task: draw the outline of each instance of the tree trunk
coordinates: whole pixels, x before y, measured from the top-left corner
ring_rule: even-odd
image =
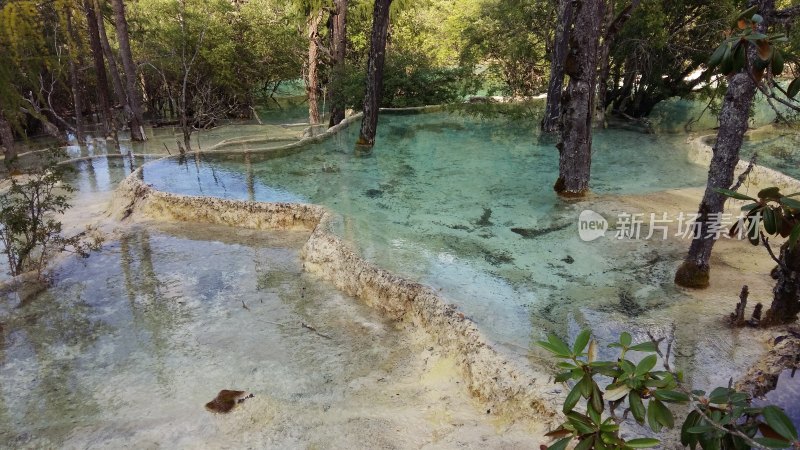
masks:
[[[114,12],[114,16],[121,57],[125,74],[128,103],[131,111],[131,115],[129,123],[132,141],[142,141],[146,140],[143,125],[144,123],[138,91],[136,86],[137,76],[136,66],[133,60],[129,39],[128,28],[125,13],[123,0],[112,0],[112,4]]]
[[[115,56],[109,42],[105,28],[105,24],[100,4],[98,0],[93,0],[94,2],[100,40],[107,63],[115,95],[117,105],[115,108],[122,108],[126,117],[130,117],[131,112],[127,100],[127,98]]]
[[[0,111],[0,145],[2,145],[4,150],[4,164],[7,166],[13,162],[17,155],[14,140],[13,132],[10,124],[1,110]]]
[[[773,291],[773,300],[770,308],[761,323],[763,325],[778,325],[793,322],[800,311],[800,245],[790,250],[787,243],[781,246],[780,258],[781,264],[772,272],[777,281]]]
[[[83,100],[77,68],[75,64],[75,59],[78,54],[77,43],[78,41],[73,28],[71,11],[68,7],[65,12],[66,19],[67,33],[69,46],[68,65],[70,84],[72,94],[75,117],[75,136],[80,146],[84,141],[83,103]]]
[[[727,189],[731,187],[744,135],[748,127],[749,114],[757,87],[751,75],[746,69],[730,78],[719,116],[720,125],[713,151],[705,193],[699,207],[696,222],[697,229],[685,260],[678,269],[675,276],[675,283],[683,287],[696,288],[706,288],[709,284],[710,262],[711,253],[715,242],[714,233],[708,233],[712,227],[716,227],[728,197],[716,192],[716,188]],[[760,4],[763,17],[768,17],[768,13],[774,9],[774,0],[764,0],[756,1],[750,0],[749,5]],[[748,55],[751,67],[756,55],[752,48]],[[765,19],[759,27],[759,32],[765,31],[767,27]]]
[[[600,64],[598,82],[598,95],[596,108],[597,120],[598,125],[606,128],[606,121],[605,116],[607,104],[608,81],[610,70],[610,51],[617,36],[626,22],[630,19],[634,9],[639,6],[640,0],[633,0],[615,17],[613,14],[613,2],[609,2],[606,30],[600,48],[599,60]]]
[[[319,29],[319,25],[323,17],[323,9],[310,15],[307,19],[309,48],[308,53],[308,61],[306,87],[309,107],[309,122],[313,132],[313,126],[320,124],[319,99],[318,51]]]
[[[363,117],[357,146],[373,147],[377,129],[378,115],[382,93],[386,43],[388,34],[390,7],[392,0],[375,0],[373,14],[373,19],[367,72],[366,87],[363,109]]]
[[[334,4],[335,10],[331,17],[332,26],[331,35],[331,49],[332,61],[330,97],[330,103],[331,107],[330,114],[329,126],[334,126],[340,123],[345,117],[345,108],[343,90],[347,36],[346,31],[348,0],[334,0]]]
[[[102,46],[99,32],[97,19],[94,8],[90,0],[84,0],[83,4],[88,26],[89,42],[93,60],[97,83],[97,99],[100,115],[102,129],[106,137],[110,135],[112,117],[110,105],[110,94],[104,59]]]
[[[603,16],[604,0],[580,0],[576,7],[574,28],[571,33],[569,53],[565,62],[565,72],[570,77],[568,86],[562,97],[561,128],[561,141],[558,145],[559,153],[559,177],[554,186],[554,190],[560,195],[568,197],[579,197],[588,193],[591,164],[592,120],[596,86],[598,46],[601,20]]]
[[[564,66],[569,46],[569,39],[572,23],[574,11],[572,0],[559,0],[559,17],[557,22],[551,61],[550,74],[545,111],[541,126],[542,131],[547,133],[558,131],[560,126],[560,107],[564,78]]]

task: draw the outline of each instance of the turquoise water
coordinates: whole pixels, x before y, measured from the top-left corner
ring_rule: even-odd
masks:
[[[782,130],[778,129],[774,133],[770,133],[762,136],[761,135],[745,140],[741,150],[742,159],[749,159],[753,153],[758,153],[757,160],[758,164],[778,170],[792,177],[800,179],[800,151],[797,150],[800,143],[800,136],[792,130]]]
[[[199,160],[164,160],[145,166],[144,180],[158,189],[176,193],[265,201],[311,202],[325,205],[344,216],[336,231],[355,244],[366,258],[390,270],[438,288],[498,340],[527,347],[530,343],[531,321],[553,304],[564,304],[564,292],[577,285],[614,286],[630,284],[634,290],[647,286],[673,290],[666,274],[654,282],[650,273],[637,275],[637,269],[607,273],[608,258],[598,253],[598,247],[579,240],[575,231],[578,211],[569,203],[558,200],[551,188],[557,174],[557,152],[552,141],[541,139],[529,124],[437,113],[405,116],[382,116],[377,143],[371,155],[364,157],[353,154],[357,126],[327,141],[286,157],[267,159],[237,155],[205,155]],[[682,146],[683,138],[640,134],[626,131],[609,130],[596,132],[592,188],[596,193],[610,195],[638,194],[697,185],[705,183],[705,170],[688,162]],[[650,294],[654,299],[665,291],[657,289]]]

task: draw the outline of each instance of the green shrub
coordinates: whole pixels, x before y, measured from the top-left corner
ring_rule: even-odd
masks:
[[[589,330],[583,330],[576,338],[572,348],[553,334],[537,344],[562,360],[557,366],[562,370],[556,377],[556,382],[575,382],[564,401],[563,411],[567,419],[547,436],[560,439],[548,448],[554,450],[564,450],[572,441],[577,440],[576,450],[630,449],[655,447],[661,443],[658,439],[650,438],[623,439],[619,434],[620,426],[630,414],[637,423],[648,426],[654,433],[675,426],[675,417],[668,404],[689,404],[692,408],[681,428],[681,444],[691,448],[736,450],[755,448],[800,448],[796,428],[782,410],[774,406],[759,408],[751,407],[748,395],[729,388],[718,387],[707,395],[704,391],[690,390],[684,386],[682,373],[670,370],[669,362],[671,346],[663,354],[659,348],[659,341],[652,340],[633,345],[630,333],[622,333],[618,341],[608,346],[621,349],[616,361],[597,361],[597,344],[591,337]],[[630,351],[647,355],[636,364],[626,358]],[[611,380],[602,390],[597,380],[606,377]],[[586,399],[585,413],[577,410],[580,399]],[[656,370],[660,355],[663,362],[664,370]]]

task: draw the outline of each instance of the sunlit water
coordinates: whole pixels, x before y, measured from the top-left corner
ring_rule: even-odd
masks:
[[[159,161],[144,168],[144,181],[167,192],[251,200],[312,202],[325,205],[344,216],[336,231],[357,245],[367,259],[392,271],[439,288],[464,311],[496,339],[528,348],[530,343],[532,318],[555,308],[563,313],[565,292],[582,286],[628,288],[634,292],[648,287],[652,300],[674,290],[670,279],[637,279],[636,268],[626,269],[599,252],[597,244],[580,242],[576,232],[578,211],[557,199],[552,189],[557,173],[557,153],[553,141],[541,140],[528,123],[513,123],[437,113],[406,116],[382,116],[376,146],[369,157],[354,155],[355,126],[332,139],[289,156],[264,160],[254,155],[205,155],[200,159]],[[706,170],[687,161],[683,137],[665,137],[608,129],[595,133],[592,188],[595,193],[607,195],[638,194],[704,184]],[[619,303],[615,290],[607,300]]]
[[[86,448],[90,447],[241,448],[414,448],[438,440],[477,446],[483,434],[497,443],[504,440],[482,421],[486,413],[470,405],[449,364],[435,363],[434,353],[364,306],[303,271],[298,250],[307,237],[304,233],[269,233],[185,224],[172,227],[151,225],[124,233],[119,241],[109,244],[86,260],[70,260],[55,271],[51,289],[20,306],[10,294],[0,304],[0,448]],[[255,394],[228,416],[214,415],[203,408],[221,389],[241,389]]]

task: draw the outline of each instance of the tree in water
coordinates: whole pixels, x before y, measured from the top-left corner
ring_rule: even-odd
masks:
[[[331,80],[330,85],[330,100],[331,108],[330,113],[329,126],[334,126],[340,123],[345,117],[345,99],[341,92],[343,86],[345,73],[345,62],[347,38],[347,16],[348,0],[334,0],[334,7],[331,13],[331,46],[332,68],[330,76]]]
[[[579,0],[575,7],[574,26],[570,33],[568,53],[565,64],[565,72],[569,77],[569,83],[562,97],[561,112],[561,141],[557,146],[559,153],[559,176],[553,188],[560,196],[571,197],[579,197],[588,193],[591,163],[592,124],[597,77],[598,51],[600,31],[605,6],[603,0]]]
[[[557,24],[551,56],[550,76],[547,94],[545,112],[541,124],[541,130],[548,133],[558,131],[560,126],[560,107],[564,78],[564,67],[569,47],[569,37],[573,19],[574,9],[572,0],[559,0],[559,18]]]
[[[357,146],[373,147],[377,130],[378,116],[383,85],[383,75],[385,63],[385,54],[389,23],[391,0],[375,0],[373,14],[373,18],[367,72],[365,97],[363,107],[363,115],[359,138],[357,142]]]
[[[83,0],[83,8],[87,23],[87,27],[90,49],[95,71],[97,102],[101,123],[101,128],[105,135],[109,136],[113,128],[113,117],[111,112],[109,84],[105,66],[105,60],[94,6],[92,0]]]
[[[710,166],[706,190],[699,206],[695,234],[687,255],[675,274],[675,283],[681,286],[693,288],[704,288],[709,286],[710,258],[715,241],[712,226],[717,228],[727,197],[719,191],[731,187],[744,135],[748,128],[749,115],[756,91],[764,79],[769,80],[783,71],[783,57],[779,49],[773,48],[766,33],[770,19],[774,17],[785,17],[786,11],[775,11],[774,0],[750,0],[749,9],[740,15],[738,25],[740,33],[728,38],[712,55],[709,66],[718,66],[721,72],[728,76],[728,85],[719,116],[720,124]]]
[[[131,132],[131,138],[136,141],[143,141],[147,139],[143,128],[144,122],[138,90],[136,86],[137,74],[136,65],[133,60],[130,43],[128,28],[123,0],[112,0],[114,14],[114,18],[120,50],[120,54],[125,72],[127,96],[127,101],[131,111],[131,115],[129,124]]]
[[[320,123],[319,98],[319,59],[320,41],[319,26],[323,18],[324,10],[320,8],[315,9],[311,9],[307,14],[308,57],[306,75],[306,89],[309,107],[309,123],[312,128]]]

